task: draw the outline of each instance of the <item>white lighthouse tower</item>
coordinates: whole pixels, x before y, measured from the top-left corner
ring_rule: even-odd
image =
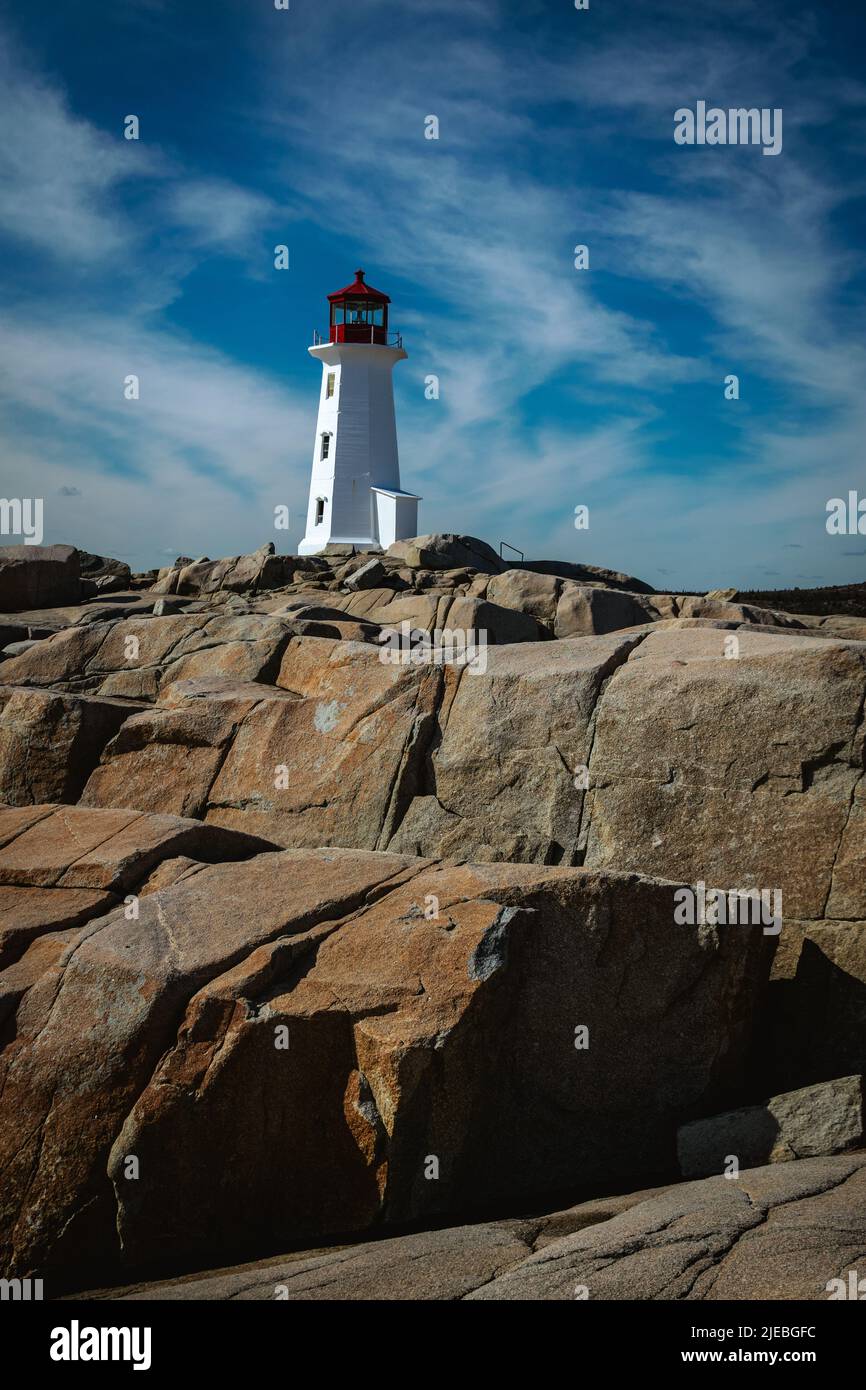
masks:
[[[388,334],[389,297],[366,284],[360,268],[352,284],[330,296],[330,329],[327,344],[316,335],[309,352],[323,367],[305,537],[298,548],[301,555],[315,554],[331,543],[351,544],[360,549],[386,549],[393,541],[417,535],[418,496],[401,491],[392,380],[393,364],[407,357],[398,334]]]

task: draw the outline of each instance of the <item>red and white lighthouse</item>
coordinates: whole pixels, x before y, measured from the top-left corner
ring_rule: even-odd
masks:
[[[361,549],[384,549],[394,541],[418,535],[417,512],[419,497],[401,490],[392,379],[393,364],[407,357],[400,336],[389,331],[389,297],[365,283],[364,270],[357,270],[354,283],[329,296],[330,321],[328,342],[321,341],[317,333],[309,351],[323,366],[306,529],[298,553],[309,555],[322,550],[329,543],[351,544]]]

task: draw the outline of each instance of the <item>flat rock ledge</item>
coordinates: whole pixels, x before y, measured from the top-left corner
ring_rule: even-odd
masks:
[[[652,1191],[588,1202],[548,1216],[488,1222],[408,1235],[335,1249],[306,1252],[206,1274],[81,1296],[124,1300],[324,1300],[328,1301],[509,1300],[830,1300],[837,1281],[862,1264],[866,1240],[866,1152],[744,1170],[737,1181],[716,1177]]]

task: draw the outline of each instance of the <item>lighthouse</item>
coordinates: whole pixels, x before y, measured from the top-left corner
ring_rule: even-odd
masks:
[[[301,555],[314,555],[330,543],[350,544],[360,549],[386,549],[393,541],[418,535],[417,512],[419,496],[401,490],[392,379],[393,365],[407,357],[399,335],[388,332],[389,297],[366,283],[364,270],[358,269],[353,283],[328,297],[330,308],[329,336],[326,343],[316,333],[309,354],[323,364],[305,537],[298,548]]]

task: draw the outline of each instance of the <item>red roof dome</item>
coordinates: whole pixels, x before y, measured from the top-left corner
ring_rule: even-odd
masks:
[[[347,300],[365,299],[385,304],[391,302],[389,297],[365,283],[364,278],[365,273],[362,268],[355,271],[356,279],[352,284],[328,296],[329,302],[335,303]]]

